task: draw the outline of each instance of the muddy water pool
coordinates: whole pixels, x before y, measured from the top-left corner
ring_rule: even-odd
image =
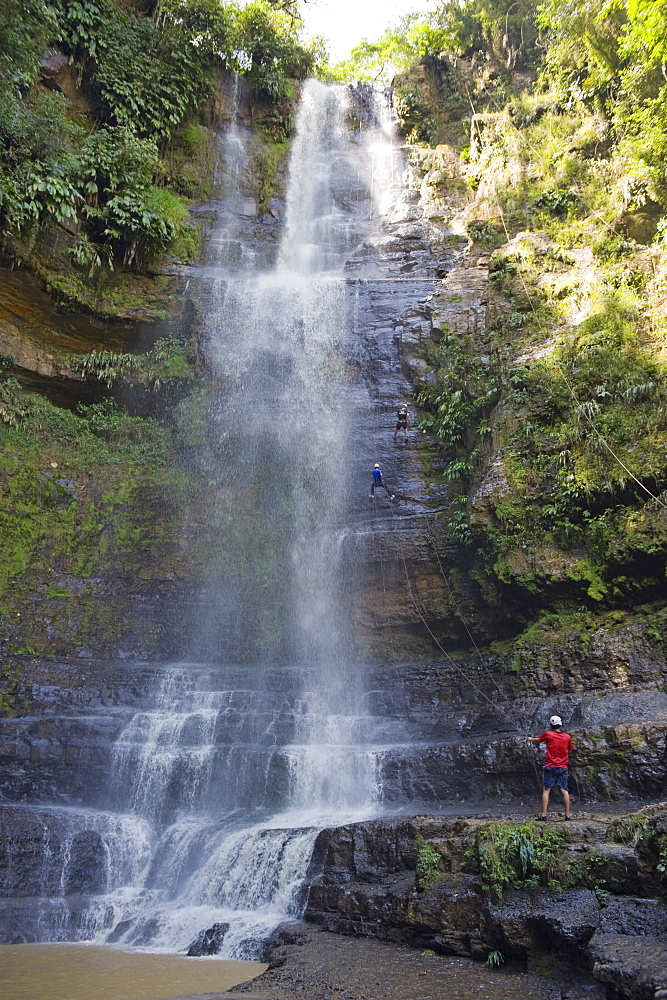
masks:
[[[0,979],[4,1000],[159,1000],[186,995],[219,993],[257,976],[268,967],[263,963],[189,958],[183,956],[129,952],[109,947],[52,944],[0,945]]]

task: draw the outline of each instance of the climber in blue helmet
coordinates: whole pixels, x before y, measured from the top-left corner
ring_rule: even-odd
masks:
[[[372,480],[370,496],[372,501],[374,498],[376,486],[384,489],[388,495],[390,500],[395,499],[394,495],[390,493],[384,481],[383,474],[379,464],[375,463],[372,473]]]

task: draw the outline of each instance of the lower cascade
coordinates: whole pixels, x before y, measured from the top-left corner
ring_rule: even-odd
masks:
[[[41,895],[36,910],[13,901],[17,940],[85,941],[240,958],[260,956],[262,942],[281,921],[301,915],[305,901],[305,881],[316,837],[323,827],[399,809],[409,791],[428,797],[428,780],[411,788],[403,764],[417,749],[382,690],[382,683],[354,649],[348,610],[374,536],[368,511],[354,508],[368,502],[365,480],[372,456],[358,440],[365,421],[372,421],[374,402],[363,379],[362,323],[368,304],[382,294],[385,312],[398,313],[429,286],[399,275],[397,263],[381,262],[382,216],[400,196],[401,168],[379,100],[371,92],[308,82],[304,85],[289,168],[283,233],[277,253],[255,251],[244,212],[249,136],[233,117],[220,143],[224,196],[216,203],[218,222],[212,240],[213,258],[201,274],[199,293],[206,317],[205,347],[218,391],[209,406],[205,441],[196,457],[210,476],[211,515],[225,541],[225,559],[189,613],[194,661],[163,666],[143,705],[128,718],[112,746],[107,788],[96,790],[91,806],[46,805],[14,808],[27,815],[34,849],[32,878]],[[352,101],[361,108],[362,131],[351,131]]]

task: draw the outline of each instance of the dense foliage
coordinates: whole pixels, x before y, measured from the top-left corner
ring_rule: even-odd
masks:
[[[340,71],[393,82],[395,108],[408,143],[434,147],[445,143],[444,165],[457,153],[460,173],[469,190],[465,215],[472,256],[490,267],[490,299],[487,326],[473,335],[442,329],[423,353],[432,375],[417,384],[422,430],[431,436],[448,491],[448,511],[440,520],[443,549],[451,541],[465,546],[465,563],[489,603],[501,603],[526,621],[537,608],[574,616],[651,600],[662,590],[667,554],[667,397],[664,347],[667,215],[667,3],[660,0],[545,0],[538,4],[493,0],[444,1],[429,16],[411,15],[373,42],[363,41]],[[423,181],[437,184],[435,168]],[[432,168],[439,154],[424,153]]]
[[[526,0],[444,0],[430,15],[409,14],[374,41],[365,40],[352,51],[350,60],[336,68],[340,77],[356,76],[370,80],[394,80],[397,109],[411,140],[437,143],[445,137],[448,105],[455,106],[458,119],[464,118],[471,102],[500,107],[511,94],[511,73],[518,70],[532,74],[542,88],[557,87],[570,107],[578,101],[604,115],[637,175],[637,198],[644,198],[658,191],[666,197],[667,127],[667,4],[662,0],[544,0],[539,5]],[[452,62],[463,57],[480,71],[463,83],[452,74]],[[438,95],[428,94],[430,84],[414,70],[419,63],[434,80]],[[487,89],[490,76],[499,77],[492,90]]]
[[[175,183],[164,161],[187,119],[195,119],[213,84],[215,71],[221,67],[244,73],[255,93],[268,100],[279,101],[289,89],[291,79],[305,77],[314,67],[314,53],[300,44],[292,5],[256,0],[240,8],[213,0],[162,0],[148,17],[143,4],[96,0],[33,0],[19,5],[13,0],[0,0],[0,71],[6,84],[0,95],[0,225],[6,234],[34,240],[36,228],[50,222],[63,226],[73,235],[72,262],[89,271],[106,263],[138,266],[172,244],[187,228],[184,194],[188,194],[188,183]],[[46,89],[39,80],[40,59],[48,49],[63,52],[75,68],[90,112],[81,113],[63,93]]]
[[[454,57],[492,56],[508,69],[523,64],[535,65],[539,55],[537,44],[536,5],[529,0],[445,0],[427,17],[416,13],[405,16],[396,27],[388,28],[377,41],[364,40],[353,49],[349,60],[336,68],[341,76],[349,75],[371,80],[388,80],[395,72],[406,70],[415,59],[426,59]]]

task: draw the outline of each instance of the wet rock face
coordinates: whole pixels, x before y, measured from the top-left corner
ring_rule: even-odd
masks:
[[[57,49],[45,52],[42,56],[40,62],[40,76],[43,83],[52,90],[58,91],[66,96],[72,104],[77,112],[86,114],[91,112],[94,107],[94,103],[84,91],[82,87],[78,71],[67,55]]]
[[[0,869],[3,873],[0,892],[3,897],[23,897],[29,893],[47,897],[102,892],[106,885],[106,854],[99,832],[89,829],[73,829],[66,816],[53,813],[47,816],[44,812],[5,807],[0,809]]]
[[[58,376],[80,384],[71,387],[72,392],[84,393],[81,384],[83,376],[67,365],[67,353],[84,353],[93,350],[127,351],[134,348],[146,332],[136,324],[119,323],[112,327],[94,318],[68,313],[58,308],[51,297],[41,289],[33,276],[24,272],[0,268],[0,354],[13,357],[16,369],[50,377]]]
[[[579,962],[590,939],[600,922],[600,905],[594,891],[583,889],[554,894],[547,891],[509,893],[504,905],[497,907],[489,907],[487,911],[487,929],[490,941],[505,953],[514,957],[525,959],[531,951],[554,950]]]
[[[621,899],[611,899],[606,902],[601,911],[600,933],[647,937],[656,936],[667,941],[667,908],[664,903],[653,899],[633,898],[627,896]]]
[[[586,686],[586,676],[604,675],[604,655],[611,648],[609,637],[594,638],[583,661],[576,661],[576,649],[556,671],[539,666],[508,670],[506,657],[457,661],[456,665],[412,663],[378,667],[370,681],[366,709],[390,731],[401,731],[400,744],[381,758],[382,781],[388,806],[428,811],[443,803],[526,801],[539,796],[543,753],[527,742],[526,736],[542,733],[550,713],[558,709],[578,748],[572,759],[571,787],[578,802],[660,796],[667,764],[667,694],[652,686],[660,675],[659,664],[647,650],[632,648],[626,635],[616,647],[618,688]],[[134,708],[142,706],[161,669],[160,665],[96,659],[25,659],[23,676],[6,691],[17,717],[0,720],[0,792],[8,801],[97,802],[100,789],[108,788],[112,745]],[[626,882],[633,892],[636,876],[627,855],[620,850],[613,854],[613,886]],[[228,738],[223,725],[216,736],[223,750]],[[278,792],[285,778],[282,773],[272,775]],[[626,664],[620,670],[621,647]]]
[[[209,928],[201,932],[188,949],[187,953],[188,957],[195,957],[210,956],[218,954],[222,946],[225,935],[229,929],[229,923],[215,923]]]
[[[94,804],[108,784],[112,745],[129,718],[133,708],[142,702],[155,680],[156,666],[128,664],[121,661],[65,660],[25,658],[23,665],[24,672],[7,692],[15,707],[16,717],[0,719],[0,794],[6,802],[83,802]]]
[[[612,996],[627,998],[631,1000],[651,1000],[667,996],[667,938],[652,936],[633,937],[624,935],[607,933],[596,933],[590,942],[589,953],[594,976],[607,986]]]
[[[122,727],[123,718],[100,716],[83,719],[59,718],[6,720],[0,727],[0,792],[8,801],[64,801],[71,797],[77,800],[94,798],[104,784],[109,773],[111,745]]]
[[[479,876],[471,872],[471,852],[483,820],[447,820],[419,816],[411,820],[375,821],[322,832],[314,853],[306,918],[332,932],[368,936],[447,954],[484,959],[491,951],[500,951],[505,957],[530,962],[534,956],[547,952],[575,967],[590,971],[611,990],[612,996],[629,1000],[653,1000],[656,991],[664,988],[667,971],[667,905],[661,900],[644,896],[659,889],[652,861],[647,861],[645,850],[612,842],[620,820],[580,820],[568,826],[565,852],[591,859],[581,869],[595,872],[594,881],[609,887],[602,893],[584,887],[553,892],[544,887],[510,890],[500,902],[487,892]],[[625,853],[625,864],[634,869],[637,896],[615,895],[611,891],[619,853]],[[424,887],[419,858],[425,843],[439,856],[439,870],[432,873],[429,886]],[[654,836],[660,836],[664,822],[664,805],[646,814]],[[627,893],[632,880],[620,890]]]

